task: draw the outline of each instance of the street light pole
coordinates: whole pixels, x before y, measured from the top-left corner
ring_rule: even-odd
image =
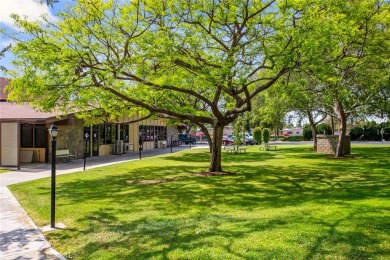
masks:
[[[87,147],[89,135],[88,133],[89,132],[85,133],[85,142],[84,157],[84,170],[85,172],[86,164],[86,157],[87,157],[86,155],[87,151]]]
[[[58,135],[59,130],[56,125],[55,126],[54,124],[50,127],[49,132],[52,138],[52,145],[51,172],[51,224],[51,228],[55,228],[55,204],[56,174],[56,139]]]

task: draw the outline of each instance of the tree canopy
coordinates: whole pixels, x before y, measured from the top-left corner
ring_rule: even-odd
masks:
[[[19,42],[13,49],[16,56],[10,98],[21,101],[31,101],[45,110],[58,109],[84,111],[86,115],[110,114],[113,118],[118,115],[137,113],[145,117],[156,116],[191,121],[205,130],[207,125],[214,126],[214,135],[211,145],[212,155],[209,171],[222,171],[221,160],[222,128],[226,125],[233,122],[239,115],[252,109],[252,99],[261,92],[269,88],[284,75],[306,63],[308,69],[328,76],[333,67],[312,66],[319,61],[324,64],[324,49],[328,61],[338,60],[339,46],[345,34],[361,33],[359,26],[366,28],[364,23],[357,22],[366,17],[361,14],[365,9],[370,9],[369,15],[375,16],[370,5],[378,1],[364,0],[365,5],[355,13],[356,1],[349,1],[344,5],[335,0],[317,1],[278,1],[274,0],[250,1],[241,0],[161,1],[140,0],[136,1],[118,1],[81,0],[66,12],[60,14],[58,21],[45,23],[29,22],[20,17],[15,16],[16,23],[28,34],[28,40]],[[348,47],[348,52],[341,55],[349,56],[350,52]],[[350,63],[339,63],[345,67]],[[340,20],[344,26],[339,27]]]
[[[19,100],[30,100],[47,110],[57,107],[68,111],[71,107],[87,111],[100,110],[115,115],[135,112],[191,121],[199,125],[209,124],[216,128],[220,128],[234,121],[240,113],[251,110],[251,98],[269,87],[298,61],[292,34],[294,15],[288,7],[276,1],[160,1],[101,1],[83,0],[65,13],[60,14],[58,22],[42,24],[29,22],[15,16],[17,23],[32,37],[28,41],[18,43],[14,50],[17,57],[15,64],[20,73],[11,84],[12,93],[10,97]],[[218,161],[209,169],[213,171],[222,170],[220,164],[220,148],[212,147]],[[213,142],[219,147],[222,131],[215,130],[217,138]]]

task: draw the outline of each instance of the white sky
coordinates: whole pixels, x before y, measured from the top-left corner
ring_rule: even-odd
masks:
[[[10,16],[13,12],[22,16],[27,16],[29,20],[41,20],[41,15],[48,14],[50,19],[55,19],[49,8],[46,4],[41,5],[36,2],[32,0],[0,0],[0,27],[7,26],[16,29],[14,26],[14,21]]]

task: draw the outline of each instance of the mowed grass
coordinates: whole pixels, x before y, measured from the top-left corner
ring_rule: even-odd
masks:
[[[276,151],[259,151],[253,146],[244,154],[223,154],[223,169],[235,175],[202,177],[195,174],[207,169],[209,161],[208,151],[197,149],[105,167],[57,177],[57,221],[65,224],[68,228],[45,233],[52,246],[69,259],[388,259],[390,253],[390,146],[352,146],[353,158],[345,159],[336,159],[314,153],[309,146],[287,146],[278,146]],[[34,220],[38,226],[48,225],[50,218],[50,178],[11,186],[12,191]]]
[[[9,170],[7,169],[0,169],[0,174],[3,173],[9,172]]]

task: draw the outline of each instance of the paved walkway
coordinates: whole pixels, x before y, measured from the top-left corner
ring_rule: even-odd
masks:
[[[5,260],[16,259],[21,260],[36,259],[40,260],[47,259],[66,259],[51,247],[50,243],[45,239],[40,229],[34,223],[7,187],[9,185],[52,176],[51,175],[51,164],[36,164],[25,164],[21,165],[21,169],[0,174],[0,206],[0,259]],[[132,160],[139,160],[139,153],[128,153],[121,155],[116,155],[100,157],[87,158],[86,169],[90,169]],[[56,175],[66,174],[83,170],[84,160],[81,159],[56,165]],[[142,156],[144,158],[172,152],[170,148],[163,148],[147,151],[143,151]],[[173,147],[173,152],[188,149],[189,146]],[[195,148],[206,147],[201,144],[193,147]]]

